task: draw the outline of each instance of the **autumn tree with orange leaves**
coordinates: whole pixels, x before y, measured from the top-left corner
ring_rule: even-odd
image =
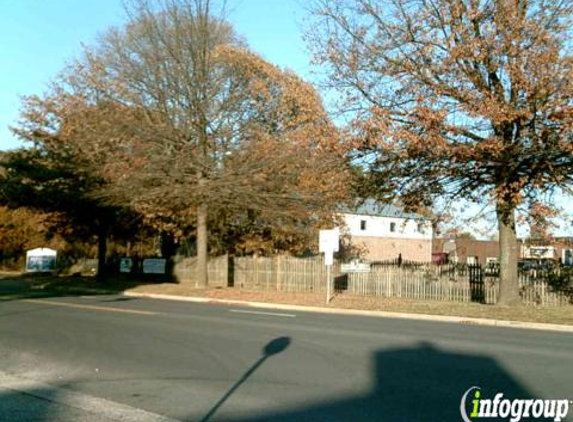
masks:
[[[92,170],[107,182],[99,196],[108,203],[129,206],[175,233],[190,222],[194,222],[198,259],[197,285],[207,286],[207,238],[209,225],[220,227],[216,217],[223,214],[238,222],[246,214],[249,224],[273,226],[278,233],[287,228],[330,220],[335,207],[345,199],[348,189],[347,172],[338,134],[329,119],[315,90],[296,75],[268,63],[249,49],[229,24],[215,14],[210,0],[135,0],[130,10],[130,20],[125,27],[110,30],[79,60],[66,70],[47,96],[27,98],[20,134],[24,138],[41,140],[46,145],[67,145],[75,154],[91,161]]]
[[[26,208],[11,209],[5,206],[0,206],[0,268],[4,267],[12,269],[17,269],[21,268],[27,250],[43,246],[54,247],[61,248],[64,243],[62,239],[49,231],[49,222],[50,217],[48,214],[36,212]]]
[[[515,216],[517,207],[531,203],[558,189],[569,190],[573,176],[573,57],[571,53],[572,0],[316,0],[314,10],[317,21],[309,35],[317,60],[329,70],[328,83],[340,92],[342,109],[355,113],[350,132],[361,154],[362,165],[368,166],[370,179],[383,192],[397,192],[409,206],[431,203],[435,197],[464,198],[479,202],[490,201],[496,208],[500,237],[500,305],[519,302]]]

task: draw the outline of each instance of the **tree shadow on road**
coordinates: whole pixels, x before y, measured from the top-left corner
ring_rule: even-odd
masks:
[[[0,302],[33,298],[88,296],[118,294],[141,285],[171,283],[171,279],[147,277],[135,280],[129,277],[114,277],[103,283],[98,281],[93,277],[69,276],[59,276],[48,274],[21,274],[7,277],[0,277]],[[131,298],[121,298],[114,301],[125,301]]]

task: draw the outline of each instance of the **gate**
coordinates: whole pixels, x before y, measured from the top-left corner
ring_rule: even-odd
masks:
[[[470,294],[471,302],[485,303],[485,291],[483,271],[481,265],[468,265],[468,270],[470,289]]]

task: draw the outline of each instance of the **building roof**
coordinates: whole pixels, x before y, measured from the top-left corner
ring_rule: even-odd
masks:
[[[347,206],[342,208],[342,212],[353,214],[362,215],[384,217],[388,217],[421,220],[427,220],[427,218],[419,214],[406,212],[401,208],[397,206],[389,204],[385,204],[378,202],[373,199],[367,199],[364,201],[359,203],[355,206]]]

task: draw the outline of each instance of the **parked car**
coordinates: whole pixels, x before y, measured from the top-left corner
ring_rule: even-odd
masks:
[[[518,270],[523,271],[539,270],[544,271],[550,271],[555,269],[558,265],[557,263],[551,260],[543,260],[539,261],[535,260],[523,260],[518,262]]]

